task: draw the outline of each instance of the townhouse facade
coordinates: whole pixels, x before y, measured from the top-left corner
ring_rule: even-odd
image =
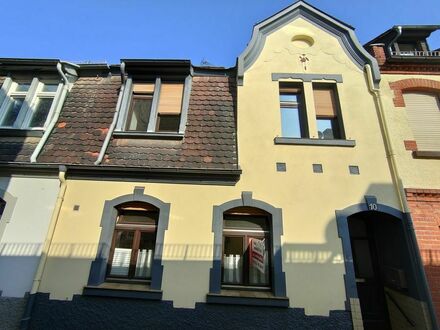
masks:
[[[73,64],[56,60],[0,59],[2,79],[0,121],[2,134],[0,138],[3,215],[0,224],[0,291],[0,310],[15,305],[9,321],[25,328],[181,328],[194,327],[365,328],[436,328],[436,321],[406,199],[401,190],[399,170],[393,162],[392,143],[388,143],[389,108],[380,104],[384,81],[383,64],[359,44],[352,27],[300,0],[254,26],[251,40],[233,68],[198,67],[185,60],[122,59],[120,64]],[[392,137],[401,133],[397,124],[389,130]],[[411,188],[426,188],[420,184]]]
[[[412,26],[405,25],[394,27],[366,44],[366,48],[374,55],[378,62],[382,76],[381,89],[385,117],[389,127],[391,143],[400,175],[402,188],[406,197],[408,210],[412,213],[414,227],[438,320],[440,313],[439,263],[440,247],[439,241],[440,229],[439,223],[440,169],[439,153],[440,149],[439,129],[440,125],[440,105],[439,101],[440,85],[440,49],[434,50],[429,48],[428,39],[431,34],[439,29],[440,25],[426,26]]]

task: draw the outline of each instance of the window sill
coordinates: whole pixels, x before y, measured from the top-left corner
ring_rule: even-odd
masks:
[[[259,291],[239,290],[231,290],[222,290],[220,294],[216,294],[212,293],[207,294],[207,303],[214,304],[241,305],[255,306],[272,307],[282,307],[286,308],[289,307],[289,298],[285,297],[276,297],[270,292]]]
[[[301,138],[279,137],[275,137],[273,143],[283,145],[300,145],[321,146],[325,146],[348,147],[356,147],[356,140],[336,140],[338,139],[332,140],[319,139]]]
[[[178,133],[167,133],[145,132],[136,132],[120,131],[118,132],[114,132],[113,135],[116,138],[129,138],[150,139],[154,139],[175,140],[182,140],[184,136],[184,134]]]
[[[414,158],[429,159],[440,159],[440,151],[413,151],[412,154]]]
[[[105,282],[98,286],[88,286],[84,287],[83,291],[83,295],[92,296],[110,297],[127,298],[137,299],[152,300],[162,300],[162,290],[154,290],[150,289],[148,285],[144,284],[134,283],[121,283]]]
[[[42,137],[44,133],[44,129],[25,129],[5,128],[0,128],[0,136],[15,137]]]

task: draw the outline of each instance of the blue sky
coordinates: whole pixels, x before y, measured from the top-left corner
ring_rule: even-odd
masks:
[[[55,1],[43,0],[9,1],[2,0],[2,42],[0,46],[0,57],[58,58],[69,61],[80,62],[89,61],[96,62],[119,63],[120,58],[165,58],[190,59],[195,64],[199,64],[203,59],[217,66],[233,66],[237,57],[245,47],[250,38],[253,25],[294,2],[290,0],[227,0],[215,1],[203,0],[160,0],[156,1],[126,0],[93,0]],[[310,4],[355,27],[360,42],[364,43],[396,24],[440,24],[440,0],[367,0],[309,0]],[[440,48],[440,31],[437,31],[430,39],[431,49]]]

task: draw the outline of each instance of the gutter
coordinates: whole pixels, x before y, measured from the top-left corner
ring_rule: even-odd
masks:
[[[48,139],[54,128],[57,121],[58,121],[61,110],[68,91],[70,90],[71,86],[67,78],[62,69],[63,69],[61,62],[58,62],[56,66],[57,70],[63,81],[63,89],[58,99],[56,106],[55,112],[49,125],[32,154],[30,159],[31,163],[35,163],[41,151]]]
[[[395,26],[394,29],[396,30],[397,34],[390,42],[388,46],[389,57],[390,56],[392,56],[392,52],[391,48],[394,42],[401,36],[402,32],[402,26]]]
[[[121,80],[121,87],[117,103],[116,108],[112,122],[109,128],[108,132],[104,141],[97,159],[94,163],[96,165],[100,165],[104,157],[114,131],[117,123],[120,111],[123,96],[124,92],[126,79],[125,72],[125,62],[122,62],[120,66]]]
[[[366,64],[365,66],[368,85],[370,91],[373,95],[377,105],[379,124],[380,124],[386,151],[386,155],[389,162],[390,170],[401,209],[405,214],[407,221],[408,232],[410,237],[408,237],[410,250],[413,254],[412,256],[416,264],[410,263],[416,267],[415,272],[420,275],[421,282],[415,280],[419,292],[427,303],[431,322],[432,329],[438,329],[438,322],[437,322],[435,309],[433,305],[432,298],[429,288],[418,245],[411,216],[404,189],[403,182],[400,176],[395,156],[395,153],[392,147],[389,130],[384,112],[384,107],[381,94],[380,89],[374,87],[372,71],[370,65]],[[401,26],[397,27],[401,33]],[[399,34],[394,40],[398,38]]]
[[[67,168],[61,164],[59,167],[59,172],[60,188],[56,202],[49,225],[48,230],[44,244],[41,253],[41,255],[36,273],[33,282],[32,288],[30,292],[23,316],[20,322],[20,329],[28,329],[30,323],[32,311],[35,303],[36,295],[39,289],[41,282],[42,277],[47,263],[48,255],[52,242],[55,230],[59,217],[67,186],[66,177]]]

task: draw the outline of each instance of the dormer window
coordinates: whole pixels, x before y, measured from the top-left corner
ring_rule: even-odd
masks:
[[[55,98],[61,92],[62,84],[56,81],[46,81],[35,78],[31,81],[27,80],[14,80],[8,77],[3,84],[0,93],[0,128],[30,129],[45,129],[55,107]]]
[[[131,133],[168,133],[182,134],[184,130],[186,118],[186,114],[189,102],[190,78],[178,80],[167,80],[164,78],[157,78],[153,81],[144,81],[132,78],[128,78],[125,84],[125,89],[121,104],[121,114],[118,123],[118,130]]]

